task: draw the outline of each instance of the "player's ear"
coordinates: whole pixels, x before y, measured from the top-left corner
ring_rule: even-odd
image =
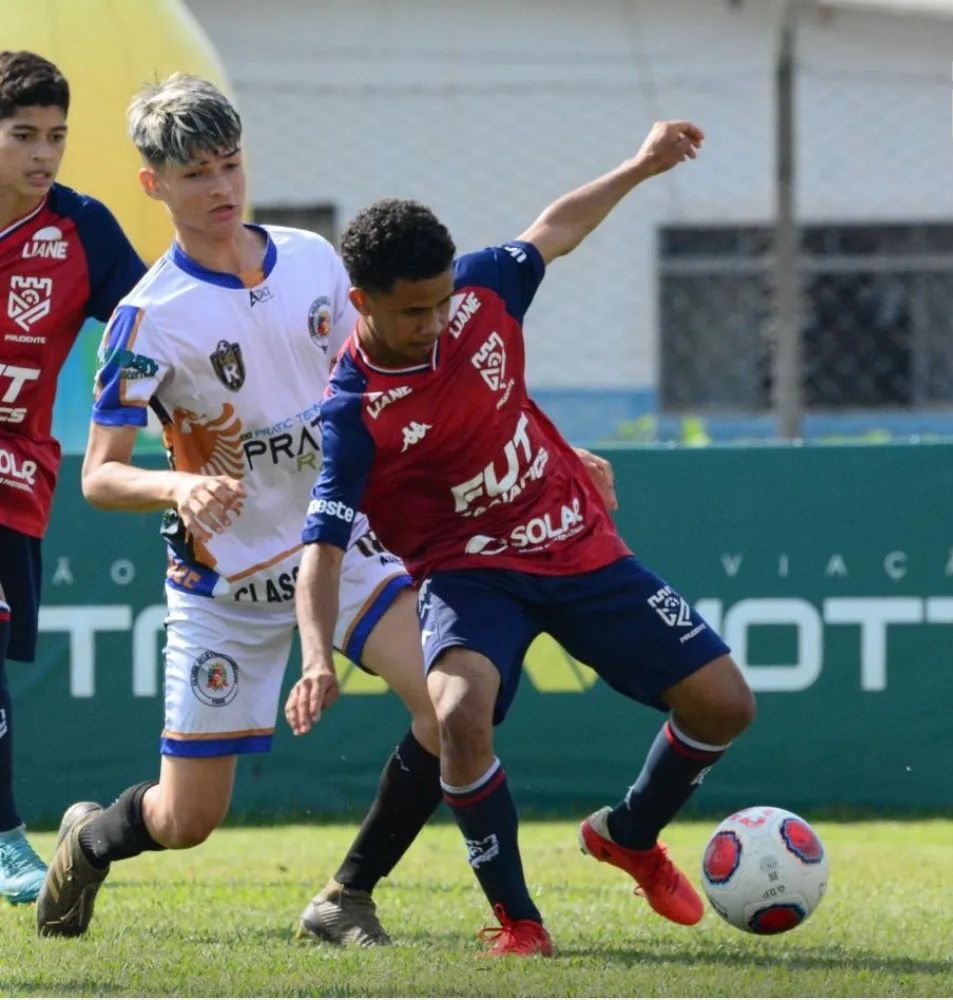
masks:
[[[368,305],[367,295],[364,290],[353,286],[349,291],[349,298],[352,304],[361,316],[366,316],[369,310]]]
[[[142,166],[138,173],[138,178],[141,186],[147,196],[154,198],[158,198],[157,187],[157,177],[154,169],[147,166]]]

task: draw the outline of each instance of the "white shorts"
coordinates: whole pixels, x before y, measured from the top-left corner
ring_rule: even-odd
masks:
[[[244,604],[227,595],[216,599],[194,595],[166,586],[169,614],[166,620],[165,675],[165,721],[159,752],[171,756],[208,757],[269,751],[272,741],[284,673],[295,627],[294,599],[271,605]],[[412,582],[399,559],[384,550],[359,514],[343,561],[339,597],[340,609],[334,637],[335,647],[358,664],[369,633],[398,596]],[[283,571],[297,571],[294,563]]]

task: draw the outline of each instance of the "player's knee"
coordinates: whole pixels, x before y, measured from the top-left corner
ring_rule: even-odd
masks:
[[[165,813],[161,820],[156,839],[166,847],[175,850],[186,849],[197,846],[204,842],[220,824],[224,818],[220,811],[191,807],[193,808],[181,808]]]
[[[444,698],[435,706],[439,740],[457,746],[466,746],[482,740],[491,730],[491,717],[476,698],[469,697]]]

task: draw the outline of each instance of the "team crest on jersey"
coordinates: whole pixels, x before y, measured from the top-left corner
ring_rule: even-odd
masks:
[[[53,283],[51,278],[11,276],[8,303],[8,316],[24,330],[29,331],[32,325],[50,313]]]
[[[199,701],[211,707],[223,707],[229,704],[237,694],[239,677],[237,665],[233,659],[223,654],[209,650],[201,655],[192,665],[190,678],[192,691]]]
[[[214,352],[209,356],[216,374],[225,386],[232,391],[238,391],[244,383],[246,374],[240,346],[237,342],[229,342],[223,339],[219,341]]]
[[[315,345],[327,354],[331,331],[331,316],[330,299],[324,295],[314,300],[310,307],[308,314],[308,327],[310,336]]]

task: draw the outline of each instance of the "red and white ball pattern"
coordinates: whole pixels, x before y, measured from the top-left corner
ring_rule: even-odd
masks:
[[[818,835],[805,820],[791,812],[776,807],[758,806],[743,810],[728,817],[717,827],[707,844],[702,863],[702,884],[712,907],[730,924],[748,932],[762,935],[782,933],[799,925],[816,909],[827,887],[829,867],[826,851]]]

